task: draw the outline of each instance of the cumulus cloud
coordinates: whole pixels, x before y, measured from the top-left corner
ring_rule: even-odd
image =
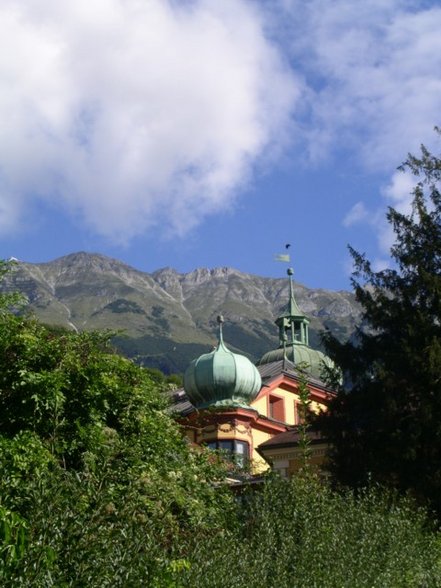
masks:
[[[344,227],[349,227],[359,223],[366,223],[372,227],[376,234],[380,253],[384,255],[389,253],[391,248],[395,241],[395,235],[392,227],[387,221],[383,207],[368,208],[363,202],[357,202],[345,216],[342,223]],[[381,191],[385,204],[406,215],[410,215],[412,211],[412,206],[413,190],[415,186],[415,178],[408,173],[398,171],[393,174],[389,183]],[[376,272],[389,267],[390,261],[381,257],[373,261],[373,267]]]
[[[392,264],[390,259],[376,258],[372,263],[372,268],[374,272],[378,272],[383,271],[387,269],[390,269]]]
[[[371,226],[376,233],[379,249],[382,255],[388,254],[395,240],[395,236],[392,227],[387,221],[383,207],[368,208],[364,202],[359,201],[351,208],[342,221],[343,226],[350,227],[359,223],[365,223]],[[408,173],[398,171],[393,174],[389,184],[384,187],[381,192],[386,205],[392,207],[403,214],[409,215],[412,211],[412,207],[413,189],[415,185],[415,178]],[[383,269],[387,266],[388,262],[383,258],[374,261],[373,267]]]
[[[173,2],[164,0],[79,0],[64,2],[53,0],[4,0],[0,7],[0,32],[5,50],[0,55],[0,117],[3,129],[0,139],[0,231],[15,230],[24,210],[40,198],[71,213],[97,233],[121,242],[159,224],[167,231],[182,235],[209,214],[230,207],[240,186],[248,179],[257,160],[286,140],[292,114],[302,90],[302,83],[288,67],[276,45],[266,35],[265,22],[257,6],[243,0]]]
[[[393,207],[403,214],[411,214],[411,206],[412,194],[415,184],[415,178],[408,173],[397,171],[393,175],[388,185],[383,190],[383,194]]]
[[[441,91],[441,9],[435,1],[401,0],[354,0],[221,0],[93,0],[20,0],[3,0],[0,6],[0,32],[5,50],[0,55],[0,233],[13,232],[36,202],[43,201],[67,211],[96,233],[121,243],[156,226],[169,233],[183,235],[210,214],[230,208],[255,169],[287,144],[294,128],[302,153],[315,162],[344,153],[348,166],[361,163],[369,171],[385,173],[400,163],[407,151],[416,152],[421,141],[431,147],[433,125],[438,123]],[[382,250],[390,240],[369,203],[357,202],[345,216],[343,225],[374,221]],[[400,191],[398,176],[391,177],[383,193],[395,207],[405,206],[410,198],[393,196]]]

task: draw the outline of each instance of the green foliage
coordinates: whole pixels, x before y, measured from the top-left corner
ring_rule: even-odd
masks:
[[[113,463],[122,447],[114,446],[103,460],[93,459],[90,468],[80,472],[58,470],[51,476],[28,483],[28,491],[32,505],[32,515],[29,522],[29,545],[21,559],[20,565],[9,578],[10,586],[111,586],[174,585],[168,583],[181,569],[175,562],[183,559],[179,553],[189,536],[198,536],[203,540],[213,531],[223,527],[219,509],[227,507],[221,492],[216,492],[212,486],[205,486],[203,465],[196,475],[191,463],[186,464],[190,479],[176,471],[165,474],[147,466],[135,476],[129,476]]]
[[[222,534],[213,534],[202,543],[194,541],[188,558],[190,568],[182,574],[180,586],[222,588],[226,585],[277,588],[364,588],[407,588],[411,586],[441,587],[441,546],[435,534],[429,531],[425,515],[410,502],[374,489],[368,490],[357,496],[349,492],[338,494],[309,476],[288,481],[270,477],[261,489],[244,497],[235,524]]]
[[[182,374],[165,374],[157,368],[145,367],[145,370],[153,381],[158,384],[163,385],[169,385],[175,387],[182,387],[183,383],[183,378]]]
[[[44,327],[35,321],[5,311],[0,315],[0,521],[3,529],[0,544],[3,556],[2,586],[112,586],[149,585],[178,573],[180,557],[173,557],[179,542],[189,534],[207,534],[218,527],[223,528],[226,515],[234,505],[232,497],[215,483],[224,476],[223,469],[204,452],[194,453],[167,412],[162,389],[168,384],[163,379],[154,381],[146,370],[113,353],[109,344],[110,334],[58,332]]]
[[[364,310],[363,319],[365,330],[359,331],[356,343],[341,344],[331,336],[326,337],[327,351],[344,371],[350,393],[342,392],[322,423],[334,445],[333,468],[340,482],[363,486],[371,478],[411,492],[422,500],[428,500],[441,514],[441,235],[441,160],[422,147],[421,158],[409,156],[402,168],[413,173],[418,181],[413,192],[412,212],[408,216],[390,208],[388,218],[395,234],[395,243],[390,252],[396,268],[375,272],[366,257],[351,250],[355,264],[353,283],[357,298]]]
[[[310,391],[308,387],[307,373],[308,363],[296,365],[299,375],[298,383],[299,407],[299,413],[300,421],[298,426],[299,434],[299,446],[301,453],[301,460],[302,462],[300,472],[304,475],[310,475],[310,459],[311,455],[310,440],[308,433],[310,427],[309,422],[311,407]]]
[[[26,532],[27,524],[19,515],[0,505],[0,580],[6,581],[10,576],[19,566],[26,549],[26,543],[27,537]]]
[[[220,494],[213,499],[212,510],[204,508],[199,519],[185,529],[171,521],[167,495],[163,488],[155,489],[155,479],[139,481],[145,492],[132,485],[120,501],[107,482],[97,484],[93,475],[85,473],[75,476],[70,472],[59,472],[58,476],[32,486],[33,512],[29,544],[3,586],[67,586],[116,587],[134,586],[223,588],[226,583],[239,586],[278,588],[340,587],[395,588],[413,586],[441,587],[441,546],[438,538],[428,527],[427,518],[413,504],[375,490],[368,491],[357,497],[350,493],[338,494],[309,477],[289,482],[270,477],[262,488],[250,490],[235,507],[231,503],[226,512]],[[198,492],[196,488],[190,491],[193,500]],[[223,521],[218,515],[224,509]],[[151,502],[154,495],[158,504]]]

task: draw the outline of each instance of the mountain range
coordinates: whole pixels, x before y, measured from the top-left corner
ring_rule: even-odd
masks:
[[[274,321],[288,302],[289,292],[288,278],[269,278],[248,274],[226,267],[211,269],[200,268],[188,273],[180,273],[169,267],[150,273],[143,272],[103,255],[80,252],[71,254],[46,263],[33,263],[19,262],[1,287],[22,292],[28,297],[30,310],[44,323],[76,330],[110,329],[117,332],[113,342],[121,352],[146,366],[159,368],[166,373],[182,372],[191,360],[202,353],[211,350],[217,339],[217,315],[221,314],[225,317],[224,338],[230,350],[239,351],[254,360],[278,345],[278,331]],[[350,338],[361,319],[361,310],[351,292],[308,288],[294,281],[294,292],[299,307],[310,319],[310,346],[320,348],[320,332],[328,328],[341,340]]]

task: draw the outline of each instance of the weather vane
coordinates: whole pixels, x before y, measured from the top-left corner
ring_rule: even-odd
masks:
[[[292,244],[288,243],[285,246],[285,253],[277,254],[274,257],[276,262],[277,261],[290,263],[290,255],[288,252],[291,245]]]

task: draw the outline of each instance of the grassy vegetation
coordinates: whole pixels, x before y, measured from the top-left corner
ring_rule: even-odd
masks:
[[[152,476],[125,484],[124,496],[112,490],[104,479],[106,468],[96,465],[94,470],[76,477],[66,473],[30,484],[27,497],[32,504],[32,516],[25,521],[25,545],[9,560],[4,548],[2,585],[38,587],[58,586],[119,587],[133,586],[222,588],[226,585],[277,588],[382,588],[441,587],[441,538],[431,527],[425,515],[409,502],[374,488],[357,496],[348,492],[339,494],[312,479],[301,478],[288,482],[270,477],[261,488],[247,491],[235,502],[225,488],[218,488],[210,501],[201,501],[201,492],[196,487],[180,497],[180,501],[199,504],[190,512],[179,507],[180,472],[169,472],[167,480]],[[19,530],[22,518],[14,523]],[[112,477],[114,485],[119,479]]]

